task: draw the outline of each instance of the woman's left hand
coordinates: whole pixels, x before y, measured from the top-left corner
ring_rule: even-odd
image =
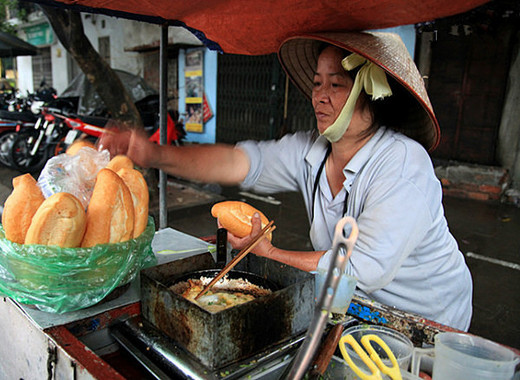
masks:
[[[242,238],[236,236],[229,232],[228,233],[228,241],[234,249],[241,250],[247,246],[262,230],[261,219],[259,214],[255,213],[252,218],[252,230],[251,234]],[[269,249],[273,247],[271,243],[268,239],[265,238],[260,241],[252,251],[255,254],[262,256],[267,256]],[[219,228],[223,227],[218,223]]]

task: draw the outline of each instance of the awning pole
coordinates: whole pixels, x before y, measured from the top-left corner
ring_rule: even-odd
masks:
[[[168,30],[168,25],[164,23],[161,27],[160,50],[160,112],[159,116],[160,126],[160,144],[164,146],[167,142],[167,65],[168,67],[167,56]],[[165,229],[168,225],[168,214],[166,198],[167,194],[166,190],[167,186],[167,174],[162,170],[160,170],[159,175],[159,229]]]

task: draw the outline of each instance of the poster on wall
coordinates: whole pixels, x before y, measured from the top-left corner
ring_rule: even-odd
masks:
[[[186,52],[185,65],[186,116],[185,129],[189,132],[203,133],[203,96],[204,92],[203,83],[203,49],[198,49]]]

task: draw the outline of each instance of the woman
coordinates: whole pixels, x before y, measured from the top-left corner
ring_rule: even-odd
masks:
[[[100,143],[114,153],[126,153],[137,165],[160,168],[171,174],[193,180],[240,186],[260,192],[302,191],[311,224],[310,236],[315,252],[294,252],[275,247],[265,239],[255,248],[254,253],[309,271],[329,268],[334,227],[341,216],[350,215],[356,219],[359,227],[359,237],[345,272],[358,278],[357,294],[462,330],[468,330],[471,317],[472,282],[470,274],[455,240],[449,232],[442,207],[442,191],[426,149],[433,149],[439,140],[438,126],[421,78],[403,43],[397,35],[385,33],[324,33],[317,35],[292,38],[283,43],[278,54],[283,67],[294,82],[312,101],[317,121],[317,132],[299,132],[275,141],[245,141],[234,146],[212,145],[181,147],[160,147],[152,145],[137,133],[126,132],[123,136],[105,136]],[[252,236],[240,239],[231,235],[228,240],[239,250],[261,229],[259,219],[255,218]]]

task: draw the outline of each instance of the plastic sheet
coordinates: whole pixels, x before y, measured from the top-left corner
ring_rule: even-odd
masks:
[[[0,292],[23,304],[32,305],[43,311],[61,313],[82,309],[97,304],[116,288],[132,281],[141,269],[157,264],[151,245],[155,232],[155,225],[152,217],[149,217],[147,228],[139,237],[118,244],[104,244],[89,248],[65,248],[37,245],[22,245],[12,242],[5,238],[4,228],[0,225]]]
[[[78,98],[78,108],[76,112],[81,115],[103,115],[106,111],[106,107],[103,101],[87,77],[84,73],[81,73],[75,77],[66,89],[60,94],[60,98]],[[134,102],[138,102],[148,96],[157,94],[157,91],[150,86],[145,80],[137,75],[113,68],[116,73]]]
[[[67,192],[77,197],[86,209],[90,200],[98,172],[107,165],[110,160],[110,155],[107,149],[100,152],[88,147],[84,147],[77,152],[73,157],[65,153],[55,156],[48,160],[40,174],[38,183],[46,199],[57,192]]]

